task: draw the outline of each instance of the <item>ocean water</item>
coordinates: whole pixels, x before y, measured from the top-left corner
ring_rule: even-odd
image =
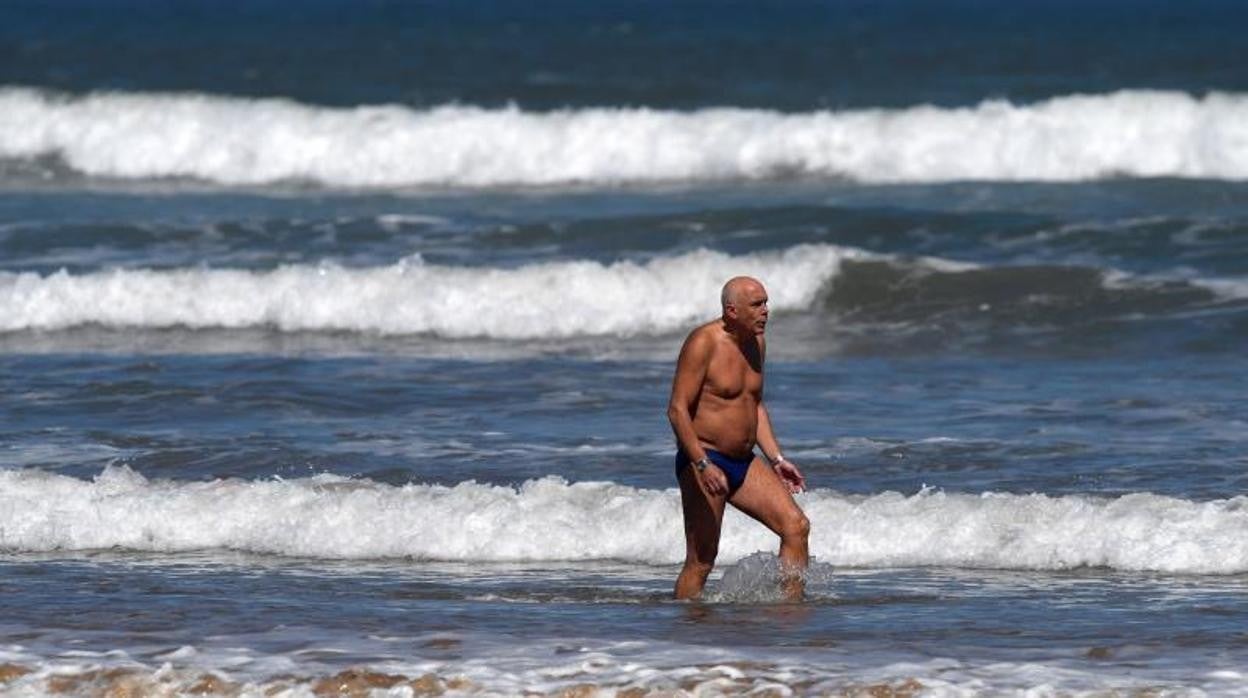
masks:
[[[1248,90],[1248,11],[1236,2],[791,2],[453,2],[21,0],[0,4],[0,695],[231,695],[1248,695]],[[689,328],[716,315],[719,286],[736,273],[760,277],[772,296],[766,398],[787,457],[801,465],[812,488],[797,498],[813,522],[807,601],[782,604],[776,588],[775,537],[730,510],[716,572],[701,603],[669,599],[684,550],[665,410],[676,351]]]

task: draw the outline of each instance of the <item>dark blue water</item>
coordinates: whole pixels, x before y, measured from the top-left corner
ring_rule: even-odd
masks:
[[[994,97],[1028,101],[1076,93],[1101,93],[1131,88],[1244,91],[1248,79],[1241,67],[1248,57],[1240,34],[1248,19],[1241,2],[1212,0],[1182,3],[1119,0],[998,3],[976,0],[934,3],[904,1],[749,3],[623,1],[590,3],[454,2],[350,2],[315,0],[294,5],[277,0],[227,6],[202,0],[75,0],[54,5],[21,0],[7,4],[5,26],[0,31],[0,82],[68,90],[184,91],[261,97],[280,96],[322,105],[399,103],[422,106],[459,102],[492,107],[512,103],[539,110],[598,105],[688,109],[705,106],[757,107],[796,111],[820,108],[905,107],[917,104],[963,105]]]

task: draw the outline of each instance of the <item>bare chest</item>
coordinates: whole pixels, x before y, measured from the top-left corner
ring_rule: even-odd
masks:
[[[743,396],[750,396],[757,400],[761,396],[763,385],[762,365],[756,354],[749,357],[734,346],[717,350],[708,368],[704,386],[705,391],[723,400],[735,400]]]

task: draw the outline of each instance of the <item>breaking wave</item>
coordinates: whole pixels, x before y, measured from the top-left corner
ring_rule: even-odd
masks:
[[[752,274],[767,283],[774,310],[808,308],[844,259],[869,257],[869,252],[829,245],[802,245],[784,250],[735,256],[704,250],[638,263],[625,261],[609,264],[587,261],[550,262],[511,269],[443,266],[425,263],[417,256],[387,267],[349,268],[327,265],[293,265],[265,271],[205,269],[115,270],[73,275],[63,271],[45,276],[29,272],[0,274],[0,331],[55,330],[89,324],[117,327],[255,328],[274,327],[283,331],[354,331],[387,335],[428,334],[449,338],[484,337],[507,339],[564,338],[573,336],[654,334],[678,330],[693,321],[717,316],[720,285],[734,274]]]
[[[607,482],[569,483],[554,476],[528,482],[518,488],[476,483],[393,486],[329,475],[293,480],[150,481],[127,467],[113,465],[89,482],[39,470],[0,470],[0,550],[37,552],[106,549],[164,552],[216,549],[328,559],[393,558],[463,561],[557,561],[611,559],[648,564],[676,564],[684,551],[677,490],[648,490]],[[1118,570],[1202,574],[1248,573],[1248,496],[1201,502],[1143,493],[1117,497],[949,493],[925,490],[909,496],[892,492],[860,497],[816,489],[800,497],[812,523],[811,553],[834,566],[875,567],[934,566],[1039,570],[1102,567]],[[733,510],[726,520],[719,561],[732,562],[775,546],[775,537]]]
[[[595,186],[656,182],[692,182],[801,176],[882,183],[996,180],[1076,181],[1120,177],[1248,179],[1248,95],[1135,90],[1096,95],[1069,95],[1027,105],[994,100],[963,108],[920,107],[795,113],[733,108],[711,108],[685,112],[637,108],[588,108],[541,112],[453,105],[420,110],[397,105],[328,108],[279,99],[245,99],[198,94],[104,93],[70,96],[29,88],[0,88],[0,159],[27,161],[50,158],[86,176],[129,179],[188,178],[237,187],[296,182],[351,188],[542,186],[577,184]]]
[[[418,254],[384,267],[346,267],[328,263],[287,265],[265,270],[204,268],[116,269],[79,273],[0,272],[0,332],[54,331],[86,326],[114,329],[266,329],[281,332],[329,332],[384,336],[426,336],[444,339],[563,340],[580,337],[654,337],[676,332],[719,314],[718,297],[722,281],[739,273],[759,277],[769,290],[772,311],[831,315],[835,320],[828,331],[853,325],[919,327],[943,323],[968,328],[987,322],[1002,327],[1065,327],[1107,318],[1160,318],[1220,306],[1239,310],[1248,294],[1239,279],[1137,277],[1108,268],[1054,266],[981,266],[934,258],[890,255],[830,244],[803,244],[783,249],[734,255],[704,249],[641,261],[563,260],[512,267],[451,266],[427,263]]]

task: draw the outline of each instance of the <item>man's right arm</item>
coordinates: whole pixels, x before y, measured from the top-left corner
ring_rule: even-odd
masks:
[[[668,417],[679,445],[690,461],[695,463],[707,456],[694,429],[691,410],[698,400],[709,368],[713,347],[711,338],[702,332],[696,331],[687,338],[678,358],[668,410]],[[710,466],[700,476],[706,489],[713,494],[723,494],[727,492],[727,479],[716,466]]]

